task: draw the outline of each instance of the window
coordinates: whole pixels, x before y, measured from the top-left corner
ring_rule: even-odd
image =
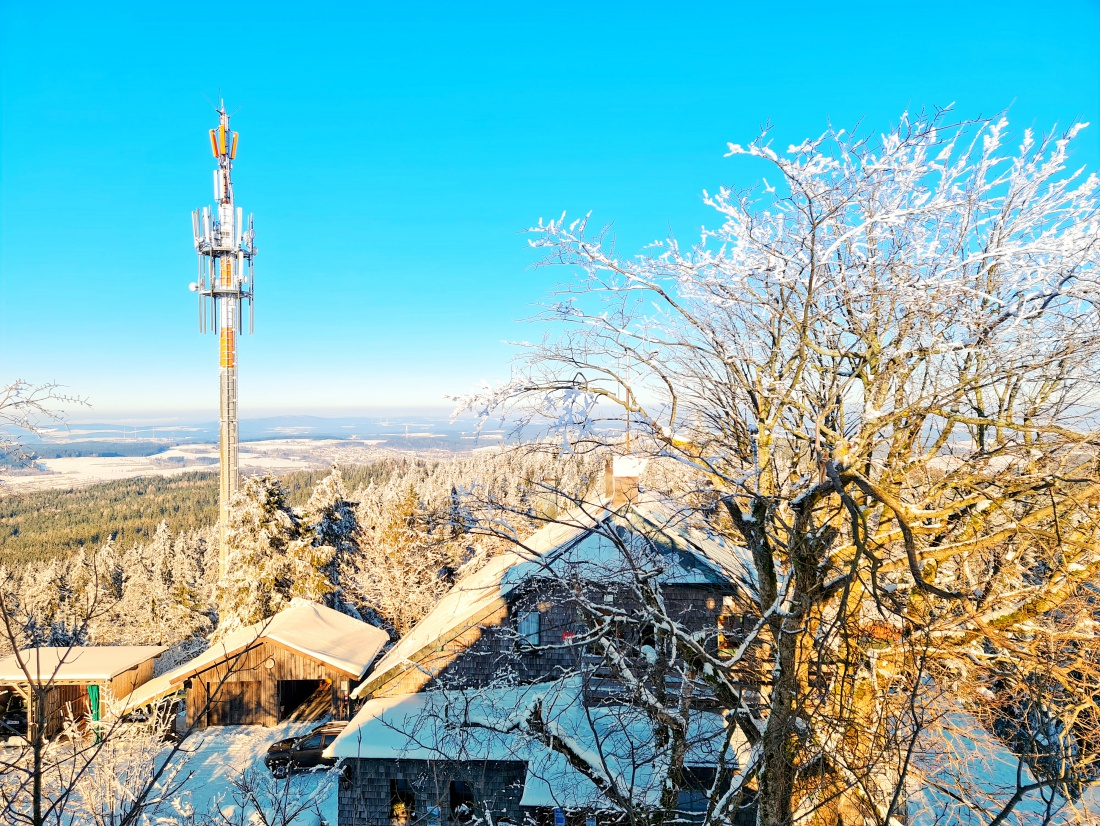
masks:
[[[730,612],[722,612],[717,619],[718,636],[717,643],[718,655],[725,657],[732,656],[747,634],[747,628],[751,626],[747,615]]]
[[[390,781],[391,797],[391,826],[407,826],[412,823],[415,817],[415,794],[411,785],[407,780],[395,779]]]
[[[306,750],[319,749],[321,746],[321,734],[311,736],[299,741],[297,745],[297,749]]]
[[[705,818],[710,800],[709,791],[714,782],[715,776],[714,770],[700,767],[685,767],[683,774],[683,785],[678,793],[677,806],[680,822],[686,824],[700,824]]]
[[[541,624],[540,620],[541,614],[537,611],[524,611],[519,613],[516,628],[520,643],[530,646],[538,646],[540,643],[540,630]]]
[[[455,780],[450,783],[450,807],[453,820],[461,824],[469,823],[474,818],[474,800],[473,791],[467,783]]]
[[[705,817],[709,801],[706,791],[699,789],[681,789],[678,794],[677,803],[677,810],[682,820],[692,823],[700,823]]]

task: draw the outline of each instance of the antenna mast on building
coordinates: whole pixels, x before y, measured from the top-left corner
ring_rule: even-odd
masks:
[[[225,574],[229,504],[238,487],[239,443],[238,428],[237,336],[243,329],[243,313],[247,308],[249,319],[248,330],[252,333],[253,261],[256,252],[252,214],[244,222],[241,208],[235,207],[231,171],[237,148],[238,133],[230,131],[230,117],[221,101],[218,126],[209,132],[212,151],[218,163],[214,175],[214,194],[216,205],[192,212],[194,245],[198,255],[198,280],[189,287],[198,294],[199,332],[213,331],[219,335],[220,387],[220,473],[219,518],[221,574]]]

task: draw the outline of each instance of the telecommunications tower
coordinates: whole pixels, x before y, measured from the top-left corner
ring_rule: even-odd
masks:
[[[252,215],[244,222],[241,208],[235,207],[231,171],[237,148],[238,133],[230,131],[230,117],[222,101],[218,111],[220,124],[210,131],[211,148],[218,165],[213,177],[216,205],[192,212],[194,245],[198,255],[198,280],[190,285],[191,290],[198,293],[199,332],[213,331],[219,335],[220,387],[220,476],[219,517],[221,573],[225,574],[229,504],[238,487],[239,448],[238,443],[237,337],[243,330],[243,312],[248,309],[250,333],[252,329],[253,262],[256,251]]]

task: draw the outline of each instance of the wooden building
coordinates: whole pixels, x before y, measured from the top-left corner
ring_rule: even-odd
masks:
[[[268,620],[231,633],[192,660],[164,674],[127,697],[127,708],[137,708],[183,689],[186,693],[187,726],[256,725],[272,726],[295,715],[305,719],[331,714],[335,719],[348,719],[348,698],[388,639],[388,634],[378,628],[319,604],[296,599],[288,608]]]
[[[0,691],[19,696],[28,715],[28,731],[34,725],[39,703],[44,705],[42,723],[45,736],[52,737],[61,730],[67,718],[78,721],[99,719],[106,711],[107,697],[124,698],[152,679],[155,659],[165,650],[163,646],[106,646],[96,647],[72,646],[24,649],[0,660]]]
[[[657,586],[666,615],[716,658],[741,625],[752,584],[751,561],[745,549],[685,524],[675,503],[638,491],[638,461],[612,462],[595,500],[564,514],[460,580],[417,625],[383,655],[352,695],[364,704],[325,754],[342,760],[339,826],[399,826],[417,819],[442,826],[465,826],[474,807],[495,823],[581,824],[608,808],[607,797],[576,766],[591,764],[593,776],[609,777],[643,807],[656,807],[665,792],[661,776],[650,769],[669,761],[668,744],[654,736],[654,723],[622,675],[650,674],[654,682],[646,687],[667,697],[686,697],[680,714],[690,715],[678,805],[693,813],[717,777],[719,744],[730,746],[721,771],[730,772],[747,753],[747,743],[730,736],[716,696],[682,659],[657,665],[654,627],[638,620],[646,611],[636,586],[640,564],[648,582]],[[623,657],[612,661],[592,642],[596,615],[624,617],[616,644]]]

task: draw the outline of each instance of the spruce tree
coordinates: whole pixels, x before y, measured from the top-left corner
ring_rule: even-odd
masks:
[[[227,567],[216,588],[219,621],[217,635],[221,635],[245,626],[260,622],[278,613],[295,597],[322,602],[334,588],[325,572],[335,553],[333,546],[315,544],[313,532],[308,524],[294,512],[278,479],[268,475],[246,478],[233,502],[227,534]]]
[[[313,547],[333,549],[332,558],[322,570],[333,587],[325,599],[326,605],[360,619],[359,613],[346,597],[342,583],[344,579],[354,574],[360,550],[359,539],[360,527],[354,503],[349,500],[342,475],[338,467],[334,465],[330,474],[317,484],[304,510],[303,519],[313,534]]]

